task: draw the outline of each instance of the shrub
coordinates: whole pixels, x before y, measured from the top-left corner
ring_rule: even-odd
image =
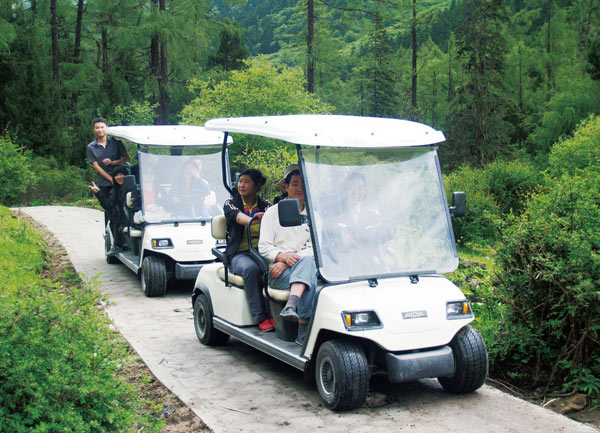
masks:
[[[592,115],[580,123],[573,136],[561,140],[553,146],[550,154],[548,171],[551,176],[557,177],[565,173],[573,173],[578,169],[584,169],[589,166],[600,166],[600,156],[598,153],[598,143],[600,143],[600,116],[596,116]]]
[[[497,228],[500,217],[500,211],[492,196],[488,193],[485,183],[485,173],[480,169],[473,168],[469,166],[464,166],[449,174],[444,176],[444,183],[449,200],[453,191],[464,191],[467,196],[467,211],[465,217],[453,219],[454,232],[458,243],[463,245],[473,242],[485,244],[495,241],[499,234]]]
[[[600,172],[597,166],[574,174],[564,174],[544,192],[532,195],[522,216],[515,218],[512,225],[505,230],[498,251],[498,262],[502,269],[500,276],[502,281],[495,294],[507,309],[494,340],[496,351],[505,374],[536,386],[552,387],[564,382],[567,391],[583,391],[597,394],[600,389],[600,291],[600,253]]]
[[[9,206],[18,203],[20,195],[25,192],[31,183],[34,182],[35,177],[31,166],[30,153],[20,148],[9,136],[0,137],[0,203]]]
[[[498,160],[487,165],[483,171],[483,177],[486,188],[496,201],[501,214],[507,214],[511,212],[520,213],[523,208],[527,198],[535,189],[541,180],[541,175],[535,167],[527,162],[518,160],[510,161],[504,161]]]
[[[70,203],[87,198],[90,194],[87,186],[91,183],[92,176],[93,174],[91,170],[68,165],[62,165],[52,158],[35,157],[31,161],[31,166],[33,170],[37,175],[34,181],[30,184],[25,192],[21,196],[19,201],[23,204],[47,204],[59,202]]]
[[[75,286],[68,290],[39,277],[46,263],[44,244],[39,235],[11,215],[7,208],[0,207],[0,237],[3,247],[0,251],[0,285],[2,291],[0,301],[0,431],[20,433],[31,432],[101,432],[156,431],[161,423],[151,422],[136,412],[144,403],[137,395],[132,385],[120,380],[115,371],[126,361],[126,348],[107,328],[108,318],[94,307],[102,296],[87,285]]]

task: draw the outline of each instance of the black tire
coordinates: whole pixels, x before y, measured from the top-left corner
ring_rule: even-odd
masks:
[[[109,264],[115,264],[119,263],[119,261],[117,257],[113,256],[109,256],[108,253],[110,250],[112,245],[111,244],[110,235],[107,231],[105,234],[105,254],[106,262]]]
[[[352,342],[337,340],[329,340],[321,345],[318,352],[315,367],[315,375],[317,388],[326,408],[337,411],[348,410],[362,406],[367,396],[369,385],[370,374],[367,360],[363,350],[358,344]]]
[[[481,387],[487,378],[488,374],[488,356],[484,341],[479,332],[469,325],[461,329],[455,336],[450,344],[453,352],[455,364],[455,372],[453,376],[445,377],[439,377],[438,380],[445,390],[452,393],[467,393],[472,392]]]
[[[216,346],[225,344],[229,340],[229,335],[213,327],[212,310],[207,298],[204,294],[200,294],[197,298],[194,304],[194,327],[198,339],[202,344],[210,346]]]
[[[141,283],[144,294],[148,297],[157,297],[162,296],[166,293],[167,279],[166,266],[164,261],[161,257],[153,256],[146,256],[143,260],[142,264]]]

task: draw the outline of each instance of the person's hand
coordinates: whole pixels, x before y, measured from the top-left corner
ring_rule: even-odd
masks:
[[[94,194],[100,191],[100,189],[92,180],[92,184],[88,186]]]
[[[259,224],[262,219],[264,212],[261,212],[257,213],[254,216],[258,218],[251,223],[253,224]]]
[[[270,266],[269,271],[270,275],[274,278],[278,278],[288,267],[285,263],[281,262],[278,262]]]
[[[112,164],[112,160],[109,158],[104,158],[106,159],[102,159],[104,160],[102,161],[104,165],[108,167],[109,166]]]
[[[281,262],[285,263],[288,267],[292,267],[293,266],[300,260],[301,256],[297,254],[289,253],[280,253],[279,262]]]
[[[347,233],[342,233],[341,238],[342,238],[342,242],[345,247],[352,247],[356,246],[356,242],[353,236]]]

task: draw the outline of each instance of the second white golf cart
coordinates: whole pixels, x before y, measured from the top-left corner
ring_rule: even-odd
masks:
[[[307,224],[310,230],[320,283],[316,293],[308,334],[301,347],[295,343],[295,324],[281,320],[279,314],[289,292],[264,288],[276,325],[276,333],[262,333],[253,321],[243,290],[243,280],[226,269],[227,259],[220,250],[215,252],[225,263],[209,264],[200,270],[193,294],[195,330],[200,341],[207,345],[223,344],[232,336],[305,372],[314,373],[318,390],[326,406],[334,411],[360,407],[366,398],[372,373],[386,373],[390,382],[404,382],[436,377],[446,390],[455,393],[473,392],[485,382],[488,370],[487,352],[480,334],[468,324],[474,319],[470,305],[461,291],[442,275],[458,268],[458,258],[450,216],[461,216],[465,209],[465,193],[454,193],[452,207],[448,207],[435,145],[445,140],[443,133],[421,124],[404,120],[327,115],[282,116],[212,119],[205,124],[206,129],[234,133],[253,134],[286,141],[296,145],[306,200],[307,215],[300,215],[298,200],[283,200],[277,205],[280,224],[284,226]],[[223,217],[213,219],[213,235],[224,239]],[[256,251],[251,250],[257,261],[261,260]],[[268,266],[263,262],[261,266],[266,273]]]
[[[214,131],[208,131],[198,126],[174,125],[154,126],[116,126],[108,128],[108,135],[136,144],[137,150],[137,174],[126,176],[123,188],[127,193],[126,214],[128,218],[121,227],[123,239],[128,247],[113,255],[109,253],[115,237],[107,224],[105,239],[106,260],[110,263],[122,263],[140,276],[142,288],[147,297],[164,296],[169,281],[182,280],[194,280],[202,266],[216,261],[211,250],[217,243],[211,234],[211,219],[222,212],[221,204],[229,194],[222,184],[229,182],[229,168],[221,169],[221,147],[225,134]],[[233,142],[230,137],[226,143]]]

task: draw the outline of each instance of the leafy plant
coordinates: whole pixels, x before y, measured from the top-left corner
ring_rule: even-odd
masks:
[[[25,192],[30,185],[35,179],[34,171],[32,166],[29,152],[21,148],[8,136],[4,136],[0,138],[0,204],[11,205],[18,203],[20,195]]]

